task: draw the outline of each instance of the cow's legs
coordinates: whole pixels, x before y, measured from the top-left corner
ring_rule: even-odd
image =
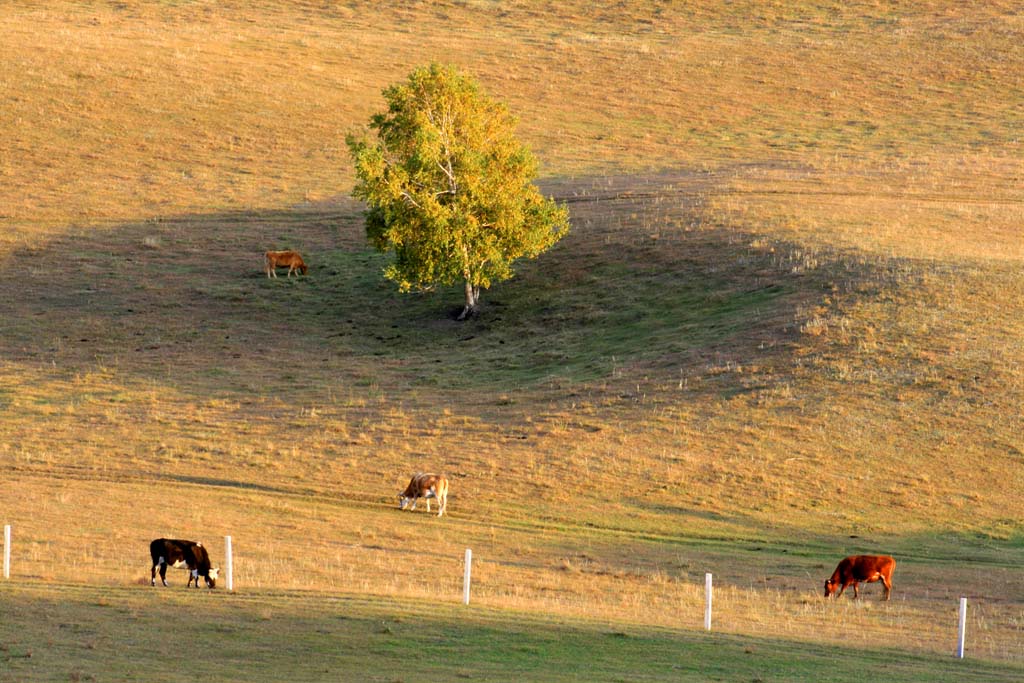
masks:
[[[854,597],[855,599],[859,597],[858,588],[858,582],[853,582]]]
[[[166,573],[167,565],[163,558],[161,558],[159,572],[163,587],[164,586],[168,586],[166,579]]]
[[[890,597],[892,586],[891,580],[883,576],[881,579],[883,583],[885,590],[884,600],[889,601]]]

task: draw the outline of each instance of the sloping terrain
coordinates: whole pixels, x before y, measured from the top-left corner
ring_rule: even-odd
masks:
[[[313,596],[355,596],[368,619],[410,599],[458,603],[463,549],[475,551],[474,605],[547,623],[610,622],[615,633],[655,627],[688,640],[701,625],[704,572],[716,576],[716,630],[741,638],[781,638],[799,648],[887,646],[917,656],[951,650],[957,596],[971,596],[973,651],[1019,674],[1024,600],[1018,571],[1024,556],[1024,313],[1023,16],[1011,2],[962,10],[956,3],[625,4],[593,12],[586,3],[495,3],[482,0],[379,8],[374,4],[207,3],[15,4],[0,17],[0,226],[0,470],[11,494],[0,498],[0,517],[16,529],[14,580],[33,585],[0,594],[14,606],[71,582],[84,591],[114,583],[117,606],[133,611],[177,597],[127,598],[148,585],[147,541],[160,535],[202,539],[220,559],[225,534],[235,538],[238,595],[258,591],[268,620]],[[382,105],[380,90],[430,59],[460,64],[520,117],[521,136],[542,161],[541,189],[570,208],[573,230],[557,247],[484,294],[482,316],[464,324],[451,319],[457,291],[401,296],[379,277],[385,260],[365,243],[343,139]],[[832,605],[819,600],[820,584],[843,554],[889,552],[899,559],[893,602]],[[445,470],[453,480],[449,518],[397,513],[394,497],[414,470]],[[78,638],[38,670],[40,679],[67,674],[79,648],[90,662],[123,661],[105,638]],[[306,278],[266,280],[260,254],[271,248],[298,248],[312,268]],[[0,653],[32,674],[18,653],[44,648],[22,622],[4,620]],[[92,619],[97,598],[86,591],[61,623]],[[933,680],[943,672],[913,668],[905,680]],[[384,655],[370,647],[361,667]]]

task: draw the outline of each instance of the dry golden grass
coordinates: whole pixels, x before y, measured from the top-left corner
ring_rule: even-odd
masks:
[[[587,3],[474,2],[381,9],[373,3],[233,3],[10,4],[0,18],[0,262],[0,299],[7,302],[0,339],[0,470],[17,495],[0,498],[0,517],[16,525],[18,581],[147,583],[147,540],[162,535],[200,538],[221,558],[223,535],[234,536],[239,590],[298,590],[458,600],[462,551],[470,546],[479,560],[474,601],[508,610],[697,629],[704,570],[721,582],[717,628],[735,633],[837,642],[851,637],[926,652],[947,652],[959,590],[979,599],[970,624],[979,655],[1020,660],[1024,387],[1024,190],[1021,185],[1022,19],[1012,2],[966,8],[944,2],[836,5],[636,2],[595,11]],[[381,105],[380,90],[431,58],[465,66],[521,117],[521,135],[543,161],[544,190],[569,203],[575,231],[541,263],[525,264],[514,282],[485,295],[486,318],[463,327],[446,320],[444,297],[398,297],[376,278],[381,260],[366,250],[342,138]],[[894,603],[825,604],[817,588],[843,553],[889,550],[900,558]],[[397,513],[393,498],[412,471],[444,468],[454,481],[449,519]],[[262,250],[299,248],[311,265],[308,279],[269,284],[262,276]],[[95,557],[67,550],[80,541],[97,548]]]
[[[863,13],[839,7],[775,7],[689,3],[683,8],[640,2],[596,13],[585,3],[520,4],[454,3],[390,10],[356,2],[325,7],[193,2],[87,6],[75,4],[12,5],[3,22],[8,145],[3,164],[2,204],[7,219],[72,223],[232,208],[273,207],[334,196],[351,179],[342,143],[345,130],[362,125],[380,104],[379,90],[431,58],[465,65],[521,114],[523,137],[555,173],[579,173],[784,158],[891,162],[924,155],[954,164],[966,153],[1013,154],[1019,120],[1012,74],[1019,61],[1021,22],[1013,3],[987,3],[985,8],[960,9],[949,3],[909,3]]]
[[[482,523],[463,515],[445,522],[371,505],[339,506],[315,497],[287,495],[265,490],[235,490],[205,486],[163,486],[158,501],[146,506],[153,484],[21,479],[22,505],[34,512],[15,527],[15,579],[55,584],[137,586],[150,590],[184,591],[185,572],[169,570],[170,589],[149,589],[148,537],[166,530],[204,540],[214,558],[223,558],[223,542],[213,531],[231,531],[235,553],[234,580],[240,595],[263,595],[276,610],[295,591],[317,594],[380,596],[456,605],[461,598],[463,547],[474,548],[472,604],[481,607],[569,620],[577,619],[688,630],[703,628],[703,571],[713,571],[716,577],[714,627],[717,632],[869,648],[881,641],[909,652],[945,653],[955,638],[957,588],[970,586],[972,657],[1018,659],[1020,639],[1020,604],[1002,597],[1017,570],[994,566],[954,569],[919,559],[900,560],[893,601],[884,604],[878,586],[867,586],[860,601],[822,599],[816,586],[832,569],[804,557],[754,552],[742,542],[718,548],[676,537],[670,545],[598,529],[572,533],[527,524]]]

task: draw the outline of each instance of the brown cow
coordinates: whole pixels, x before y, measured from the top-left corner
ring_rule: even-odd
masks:
[[[187,569],[190,573],[187,586],[191,587],[193,579],[195,583],[195,587],[199,589],[199,576],[204,577],[209,588],[214,588],[218,577],[219,569],[211,567],[211,563],[208,553],[201,543],[185,540],[160,538],[152,541],[150,545],[152,562],[151,575],[151,585],[155,586],[156,573],[158,568],[163,585],[167,587],[166,574],[167,567]]]
[[[858,598],[858,582],[868,583],[882,581],[885,591],[884,600],[889,600],[892,587],[892,575],[896,562],[892,556],[858,555],[847,557],[841,561],[830,578],[825,581],[825,597],[830,597],[838,591],[837,597],[841,595],[847,586],[853,584],[854,598]]]
[[[268,278],[276,278],[276,267],[288,267],[288,271],[287,276],[290,277],[293,272],[297,270],[301,271],[302,276],[306,274],[308,269],[301,256],[298,252],[289,250],[285,251],[267,251],[265,254],[265,270]]]
[[[413,476],[405,490],[399,494],[399,508],[404,510],[408,504],[412,503],[411,510],[415,510],[418,498],[425,498],[427,503],[427,511],[430,512],[430,498],[437,498],[439,505],[438,517],[442,516],[446,510],[448,486],[448,480],[444,475],[418,473]]]

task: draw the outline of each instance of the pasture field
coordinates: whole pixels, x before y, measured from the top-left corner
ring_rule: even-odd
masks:
[[[6,3],[0,17],[0,519],[14,528],[12,580],[0,583],[0,680],[12,680],[325,680],[445,680],[1012,681],[1024,676],[1024,103],[1024,16],[1013,2],[628,2],[597,9],[589,3],[471,0],[429,3],[198,2]],[[543,191],[569,205],[573,231],[555,248],[483,294],[482,315],[457,324],[457,290],[400,296],[379,276],[386,259],[367,247],[343,138],[383,105],[380,90],[430,59],[461,65],[520,117],[520,135],[541,159]],[[161,536],[200,539],[220,563],[226,534],[234,537],[236,593],[185,590],[182,571],[165,590],[149,588],[148,540]],[[887,552],[897,558],[892,601],[881,603],[876,583],[861,601],[821,599],[821,584],[844,554]],[[396,495],[416,470],[444,470],[452,480],[447,517],[397,511]],[[266,279],[262,252],[297,248],[311,267],[308,277]],[[968,659],[954,662],[957,599],[969,597]],[[714,632],[703,631],[704,572],[716,576]],[[460,605],[463,550],[475,555],[472,605]]]
[[[992,683],[1019,680],[1020,668],[1004,662],[964,662],[904,651],[879,643],[866,646],[810,644],[772,636],[752,637],[643,626],[631,627],[604,620],[587,620],[438,604],[329,592],[252,591],[233,595],[179,591],[141,591],[133,587],[57,586],[0,586],[8,613],[21,617],[22,631],[4,641],[2,680],[43,680],[38,670],[49,670],[51,680],[183,680],[181,668],[208,680],[347,680],[392,682],[420,680],[557,681],[706,681],[710,680],[847,681],[868,677],[899,683],[907,681],[959,681]],[[169,624],[193,624],[187,631],[169,630]],[[9,619],[0,628],[7,635]],[[207,615],[197,620],[197,609]]]

